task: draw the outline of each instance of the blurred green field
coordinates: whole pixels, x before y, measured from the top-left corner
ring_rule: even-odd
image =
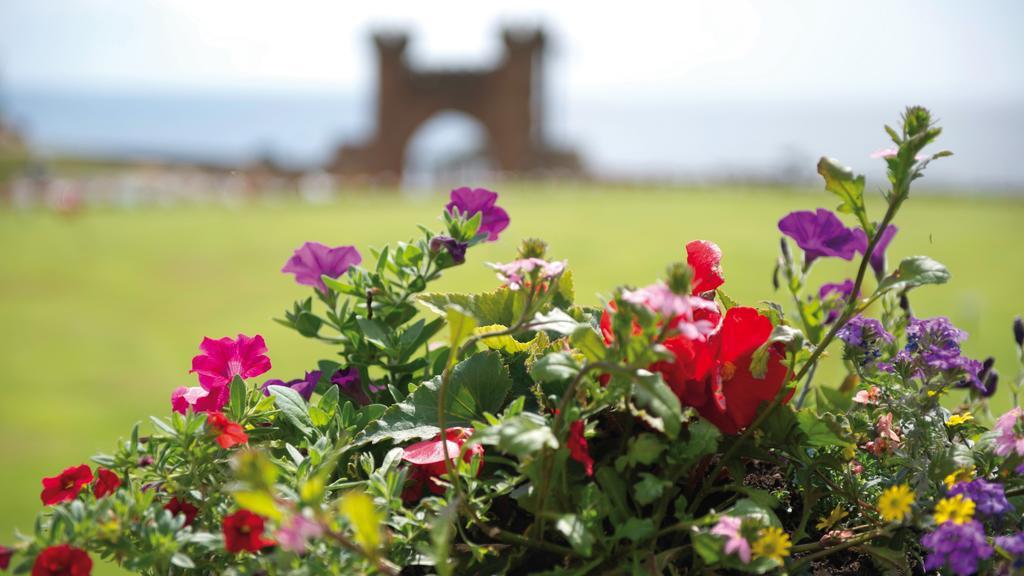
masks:
[[[195,384],[187,372],[201,337],[260,333],[266,336],[274,368],[267,376],[292,377],[333,352],[284,329],[270,320],[307,292],[278,271],[293,249],[306,240],[357,245],[366,255],[368,247],[414,236],[416,222],[436,226],[444,197],[405,198],[392,195],[358,195],[328,206],[265,203],[234,206],[186,206],[132,210],[92,209],[70,219],[46,212],[0,213],[0,453],[0,543],[9,541],[16,525],[29,530],[39,506],[39,479],[108,449],[137,421],[169,411],[169,394],[176,386]],[[574,271],[579,301],[594,304],[616,284],[651,282],[671,260],[679,260],[684,242],[697,238],[714,239],[723,249],[728,294],[744,303],[786,298],[772,292],[770,277],[777,247],[776,221],[790,210],[835,206],[835,198],[825,192],[713,188],[632,190],[573,186],[529,190],[511,186],[500,191],[513,222],[500,241],[472,251],[467,265],[449,272],[439,289],[471,291],[493,287],[497,281],[483,262],[510,259],[520,238],[537,235],[549,241],[553,257],[567,258]],[[1023,313],[1024,260],[1018,253],[1024,239],[1024,203],[1021,199],[914,197],[896,221],[901,229],[889,250],[890,262],[912,254],[927,254],[946,264],[954,275],[948,287],[924,287],[911,297],[918,316],[946,314],[971,335],[965,349],[974,356],[995,355],[1005,377],[1015,373],[1010,324],[1014,315]],[[827,262],[815,268],[812,282],[838,281],[852,274],[853,263]],[[1001,409],[1010,402],[1004,388],[996,401]]]

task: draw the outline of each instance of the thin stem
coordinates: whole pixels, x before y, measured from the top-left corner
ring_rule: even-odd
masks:
[[[810,562],[847,549],[870,541],[880,536],[886,535],[892,529],[888,527],[858,536],[829,548],[808,555],[800,559],[790,566],[791,573],[798,573],[802,567]]]

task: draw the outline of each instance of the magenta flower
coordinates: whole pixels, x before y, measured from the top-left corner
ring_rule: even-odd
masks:
[[[171,398],[172,410],[185,415],[190,407],[194,413],[207,412],[219,412],[227,404],[230,395],[228,386],[221,386],[209,391],[201,387],[179,387],[173,392]]]
[[[816,212],[798,211],[790,213],[779,221],[778,227],[781,232],[792,238],[805,253],[806,264],[809,264],[819,257],[828,256],[851,260],[856,253],[859,246],[860,237],[852,230],[844,225],[835,214],[828,210],[819,208]]]
[[[321,371],[314,371],[306,372],[304,378],[296,379],[286,382],[279,379],[272,379],[265,381],[261,388],[265,396],[271,396],[269,387],[274,385],[287,387],[292,389],[299,393],[305,401],[309,401],[315,391],[321,377]]]
[[[486,233],[489,241],[497,241],[500,232],[507,228],[510,220],[506,211],[495,205],[498,195],[491,191],[481,188],[474,189],[463,187],[451,191],[450,201],[445,208],[450,214],[454,214],[453,208],[457,208],[461,215],[468,219],[478,213],[483,213],[478,233]]]
[[[306,242],[303,246],[296,250],[283,267],[282,272],[294,274],[296,280],[299,284],[313,286],[325,294],[328,290],[322,279],[322,275],[335,279],[343,275],[351,268],[361,263],[362,259],[360,254],[354,246],[343,246],[332,248],[316,242]]]
[[[893,238],[898,231],[897,227],[889,224],[883,232],[869,259],[870,265],[878,277],[884,274],[886,260],[885,253],[886,249]],[[862,254],[866,253],[867,247],[867,236],[863,230],[858,228],[853,231],[857,238],[857,251]]]
[[[190,373],[197,373],[201,387],[211,392],[218,388],[227,386],[236,375],[244,379],[255,377],[268,371],[272,364],[266,354],[268,349],[262,336],[249,337],[240,333],[236,339],[226,337],[216,340],[205,337],[200,346],[201,353],[193,358]]]
[[[751,559],[751,548],[749,543],[741,534],[742,519],[737,517],[725,516],[721,516],[715,526],[711,529],[710,533],[716,535],[724,537],[726,540],[724,547],[725,554],[735,554],[745,563],[749,563]]]
[[[539,258],[526,258],[513,261],[506,264],[488,263],[490,267],[497,271],[497,277],[512,290],[517,290],[528,283],[529,277],[535,270],[539,270],[539,281],[550,280],[562,274],[565,269],[566,261],[549,262]]]

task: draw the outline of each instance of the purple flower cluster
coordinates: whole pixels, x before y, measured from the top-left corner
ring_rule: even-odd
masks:
[[[944,316],[927,319],[911,318],[906,329],[907,343],[905,349],[894,358],[894,365],[902,371],[913,374],[926,381],[938,377],[953,381],[957,387],[973,386],[984,396],[991,396],[995,390],[995,380],[990,378],[990,385],[983,381],[982,374],[983,366],[981,362],[963,356],[960,343],[968,337],[966,333],[952,325],[949,319]]]
[[[946,565],[957,576],[969,576],[977,571],[979,562],[993,556],[993,548],[987,544],[983,526],[975,520],[961,524],[950,522],[943,523],[934,531],[923,536],[920,543],[929,550],[924,567],[926,571],[938,570]]]
[[[1024,563],[1024,532],[1020,532],[1015,534],[1003,536],[998,536],[994,539],[996,545],[1014,558],[1013,567],[1020,569]]]
[[[321,377],[321,372],[318,370],[306,372],[304,378],[297,379],[286,382],[279,379],[271,379],[266,381],[261,387],[265,396],[270,396],[270,392],[269,387],[274,385],[287,387],[296,391],[308,402],[314,392]]]
[[[960,495],[975,502],[977,513],[990,518],[994,518],[1013,511],[1014,507],[1006,498],[1003,485],[998,483],[991,483],[981,479],[976,479],[969,482],[961,482],[954,485],[948,490],[948,496]]]
[[[847,354],[863,366],[869,362],[878,359],[881,355],[881,349],[883,345],[893,344],[894,340],[893,335],[886,331],[881,322],[875,319],[857,315],[850,319],[836,334],[846,345]]]

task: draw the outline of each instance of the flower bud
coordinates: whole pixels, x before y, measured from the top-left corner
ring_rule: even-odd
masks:
[[[907,135],[912,137],[929,129],[931,124],[931,114],[929,110],[920,106],[907,107],[904,117],[904,129]]]
[[[547,247],[547,243],[540,239],[536,238],[528,238],[523,240],[518,250],[518,259],[537,258],[544,259],[546,254]]]
[[[906,292],[901,292],[899,300],[899,306],[904,312],[907,316],[912,316],[911,306]]]
[[[788,265],[792,260],[790,250],[787,242],[785,238],[780,238],[780,244],[781,252],[784,260]]]
[[[983,384],[983,388],[981,392],[981,396],[987,398],[993,396],[997,388],[999,378],[997,370],[992,369],[988,374]]]
[[[983,382],[985,380],[993,366],[995,361],[994,357],[990,356],[983,361],[982,367],[978,374],[978,379]]]
[[[776,292],[780,286],[778,275],[779,277],[779,271],[780,265],[777,263],[773,270],[772,277],[772,282],[773,288]]]
[[[673,293],[681,295],[688,295],[691,289],[692,269],[687,263],[678,262],[669,265],[666,271],[667,277],[667,283],[670,289]]]
[[[1013,329],[1014,337],[1018,347],[1024,348],[1024,320],[1022,320],[1021,316],[1017,316],[1013,323]]]

